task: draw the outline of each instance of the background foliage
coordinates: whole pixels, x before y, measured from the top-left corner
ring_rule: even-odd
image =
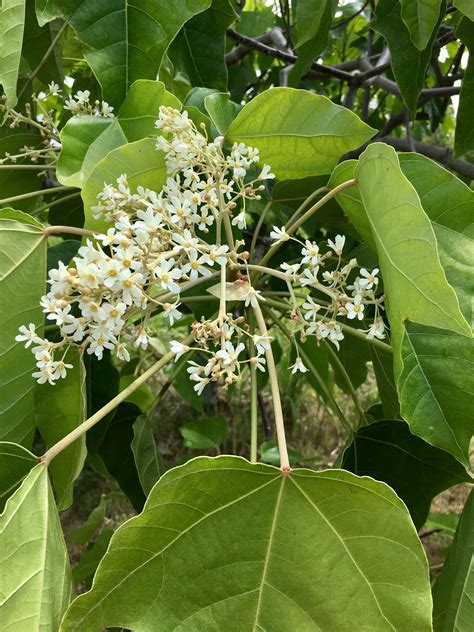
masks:
[[[0,161],[0,503],[1,616],[8,630],[100,630],[111,625],[136,630],[425,630],[469,632],[474,618],[474,541],[473,496],[467,497],[474,402],[472,326],[474,181],[474,9],[470,0],[278,0],[218,0],[126,2],[122,0],[4,0],[0,8],[0,84],[3,92]],[[251,388],[248,377],[225,391],[212,385],[198,397],[180,360],[144,383],[46,467],[37,457],[103,407],[167,353],[170,339],[184,338],[193,320],[215,311],[190,293],[185,316],[170,329],[158,315],[151,320],[154,335],[151,349],[123,363],[107,354],[102,361],[71,349],[66,359],[75,366],[56,386],[39,385],[30,377],[35,361],[15,338],[19,326],[30,322],[53,338],[54,326],[45,323],[39,299],[44,292],[47,270],[70,262],[80,246],[80,229],[107,229],[90,211],[102,187],[126,172],[130,184],[159,190],[167,178],[163,155],[155,151],[156,121],[161,105],[184,108],[207,135],[258,147],[262,161],[270,164],[277,179],[247,211],[248,227],[241,236],[260,258],[268,249],[271,226],[285,224],[309,196],[355,178],[358,186],[340,191],[303,226],[303,237],[317,241],[345,233],[350,253],[364,266],[381,270],[391,337],[381,344],[369,344],[359,329],[346,336],[337,355],[329,344],[301,343],[299,352],[309,372],[292,375],[295,352],[289,340],[290,310],[279,281],[268,282],[265,315],[273,337],[293,473],[281,474],[266,374]],[[440,516],[429,512],[436,495],[460,483],[466,486]],[[250,464],[250,409],[258,418],[259,464]],[[268,264],[275,268],[297,255],[289,241]],[[88,108],[77,108],[79,91],[88,91]],[[114,117],[104,116],[103,100],[113,107]]]

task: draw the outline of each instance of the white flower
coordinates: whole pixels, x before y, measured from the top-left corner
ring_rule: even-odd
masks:
[[[35,325],[31,322],[27,327],[23,325],[19,327],[20,334],[15,337],[16,342],[25,342],[25,348],[28,348],[32,343],[39,344],[42,340],[36,333]]]
[[[84,104],[88,102],[89,100],[90,95],[90,91],[86,90],[82,91],[78,91],[75,96],[75,98],[80,105]]]
[[[190,215],[191,211],[191,205],[189,200],[183,198],[183,199],[173,196],[170,201],[166,206],[167,211],[171,214],[171,221],[177,225],[181,226],[185,219]]]
[[[336,235],[334,243],[332,240],[328,239],[327,243],[330,248],[334,251],[336,255],[340,256],[344,247],[345,241],[345,237],[341,235]]]
[[[229,249],[228,245],[223,245],[219,247],[215,245],[211,245],[208,253],[204,254],[202,258],[204,262],[211,266],[216,262],[221,266],[226,265],[227,261],[227,257],[225,256]]]
[[[43,384],[47,382],[52,385],[56,384],[55,383],[55,370],[52,364],[51,364],[41,367],[39,371],[32,373],[32,377],[36,379],[39,384]]]
[[[127,349],[123,343],[118,344],[116,350],[117,358],[118,358],[123,361],[128,362],[130,361],[130,355]]]
[[[280,265],[280,268],[284,271],[286,276],[288,280],[295,280],[295,276],[298,271],[300,267],[300,264],[296,263],[297,264],[289,264],[285,262]]]
[[[384,330],[385,332],[385,325],[381,317],[377,317],[372,324],[368,330],[364,330],[367,332],[367,338],[370,339],[376,338],[379,339],[384,339],[385,337]]]
[[[196,251],[199,245],[199,240],[195,237],[194,237],[188,229],[185,229],[182,234],[173,233],[172,238],[174,242],[178,245],[178,251],[181,250],[188,252],[192,250]]]
[[[298,371],[302,373],[304,373],[308,371],[308,370],[303,363],[300,357],[297,357],[296,361],[295,361],[294,365],[293,365],[289,368],[292,369],[292,374],[294,374]]]
[[[179,301],[175,301],[174,303],[164,303],[163,308],[164,314],[169,318],[170,325],[174,324],[175,320],[179,320],[182,316],[182,313],[177,309],[180,305]]]
[[[259,180],[273,179],[275,178],[275,174],[271,173],[271,168],[269,165],[265,164],[259,176],[258,177]]]
[[[304,318],[308,320],[310,319],[314,321],[317,315],[322,306],[314,302],[311,296],[307,296],[307,302],[303,303],[302,307],[305,312]]]
[[[143,348],[141,349],[146,350],[148,347],[149,342],[149,338],[148,334],[144,328],[142,328],[138,330],[138,331],[134,341],[134,347],[139,348]]]
[[[101,116],[109,118],[113,118],[114,116],[113,112],[114,108],[107,103],[106,101],[102,101],[101,106]]]
[[[66,370],[68,369],[72,369],[74,365],[64,363],[64,361],[60,360],[62,361],[53,362],[51,366],[51,367],[54,372],[52,377],[56,380],[60,378],[65,378],[66,376]]]
[[[161,260],[159,267],[154,269],[154,274],[156,278],[161,284],[162,288],[168,290],[173,293],[178,294],[180,293],[180,288],[176,281],[182,277],[182,271],[176,268],[172,269],[175,263],[174,259]]]
[[[190,349],[189,345],[185,345],[179,341],[173,340],[170,344],[170,351],[175,354],[175,362],[185,353],[187,353]]]
[[[232,219],[232,225],[236,226],[240,229],[242,230],[246,228],[246,223],[245,212],[241,211],[237,216]]]
[[[102,361],[104,348],[105,349],[113,350],[114,345],[100,330],[96,330],[91,339],[90,345],[87,349],[87,354],[95,354],[98,359]]]
[[[361,268],[360,273],[363,278],[358,279],[359,286],[363,289],[369,290],[378,285],[379,280],[377,277],[379,270],[378,268],[374,268],[371,273],[366,268]]]
[[[323,322],[315,323],[318,327],[316,331],[316,335],[318,339],[328,338],[339,350],[339,341],[343,340],[344,336],[341,329],[340,325],[333,321]]]
[[[290,239],[290,235],[288,233],[287,234],[284,226],[280,228],[276,226],[273,226],[273,229],[270,233],[270,238],[276,241],[276,243],[281,243]]]
[[[199,257],[199,253],[195,249],[191,249],[188,253],[189,262],[182,267],[182,271],[187,274],[191,280],[197,279],[199,275],[204,276],[210,276],[211,272],[204,265],[206,262],[205,256]]]
[[[248,291],[245,297],[245,305],[247,308],[250,304],[252,307],[256,307],[259,301],[264,301],[265,299],[261,294],[260,290],[256,290],[250,285]]]
[[[251,366],[252,365],[253,365],[259,370],[263,372],[265,372],[266,361],[264,357],[260,355],[259,356],[255,356],[250,359]]]
[[[49,94],[52,96],[58,96],[61,91],[58,84],[57,84],[53,81],[48,84]]]
[[[320,261],[319,246],[314,242],[309,241],[311,240],[306,240],[303,248],[301,252],[303,256],[302,260],[302,264],[309,263],[313,265],[318,265]]]
[[[360,295],[356,295],[351,302],[346,303],[345,307],[347,311],[347,318],[351,320],[357,318],[361,321],[364,317],[364,306],[362,303],[362,298]]]
[[[197,375],[193,378],[197,383],[193,388],[198,393],[196,394],[201,395],[205,387],[210,383],[210,378]]]
[[[216,356],[223,361],[223,365],[230,368],[232,371],[238,362],[238,357],[241,352],[245,349],[245,345],[243,343],[239,343],[235,349],[234,346],[230,341],[226,341],[224,345],[224,349],[220,349],[220,350],[216,352]]]
[[[255,345],[258,355],[264,355],[265,351],[271,349],[271,337],[267,336],[259,335],[256,334],[252,336],[253,345]]]
[[[309,268],[304,269],[302,277],[300,275],[300,284],[303,286],[317,286],[319,283],[317,276],[319,271],[319,267],[317,266],[311,269]]]

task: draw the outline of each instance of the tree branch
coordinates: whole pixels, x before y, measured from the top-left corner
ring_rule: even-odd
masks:
[[[413,145],[416,152],[426,156],[434,160],[465,177],[474,180],[474,165],[462,159],[456,159],[451,149],[414,141]],[[411,151],[408,139],[399,138],[388,136],[376,138],[377,141],[384,142],[393,147],[398,151]]]

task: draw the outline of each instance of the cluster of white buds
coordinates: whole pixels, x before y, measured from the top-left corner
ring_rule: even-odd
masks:
[[[366,316],[366,308],[370,305],[373,312],[371,326],[365,332],[368,338],[385,339],[385,326],[382,315],[384,296],[375,296],[379,281],[377,267],[370,271],[361,267],[355,278],[353,273],[358,267],[358,261],[354,258],[344,265],[342,259],[345,237],[337,234],[334,240],[327,240],[328,251],[322,253],[318,244],[310,240],[302,241],[286,232],[285,228],[274,227],[269,236],[277,243],[293,240],[301,247],[301,258],[295,263],[282,263],[280,276],[287,282],[292,308],[292,316],[299,324],[298,330],[302,339],[314,335],[318,341],[327,339],[339,349],[339,343],[344,337],[341,324],[336,321],[337,317],[344,317],[350,320],[363,320]],[[304,372],[304,367],[299,358],[293,368]],[[311,296],[311,291],[318,292],[318,298]],[[305,298],[297,300],[298,291]],[[330,262],[335,264],[331,269],[327,269]],[[352,274],[353,280],[349,282]]]
[[[90,90],[78,91],[75,95],[68,99],[65,99],[64,109],[71,111],[75,115],[81,115],[86,114],[110,118],[114,118],[113,110],[114,108],[105,101],[96,100],[93,104],[90,100]],[[51,83],[53,84],[49,84],[49,94],[52,96],[58,96],[60,91],[58,88],[57,84]]]
[[[76,344],[101,359],[105,349],[114,350],[120,360],[129,361],[131,348],[148,349],[150,332],[147,323],[153,311],[162,310],[171,324],[182,316],[179,310],[181,292],[226,268],[229,259],[238,262],[238,245],[230,251],[229,245],[221,243],[221,225],[224,220],[230,223],[235,208],[244,213],[246,199],[255,199],[262,186],[262,179],[273,177],[267,166],[252,180],[243,182],[248,170],[258,159],[258,152],[242,145],[233,147],[230,157],[223,154],[222,139],[209,143],[184,112],[162,107],[157,127],[173,136],[170,141],[159,135],[156,148],[165,151],[169,176],[160,193],[140,187],[133,193],[124,174],[112,185],[106,185],[98,197],[98,204],[92,209],[95,217],[114,225],[104,234],[98,234],[81,247],[68,268],[63,263],[49,272],[49,291],[40,301],[48,320],[57,325],[61,338],[57,343],[37,336],[34,326],[22,327],[16,340],[37,345],[32,348],[39,371],[33,375],[41,382],[52,382],[65,376],[67,367],[62,360],[69,344]],[[220,361],[230,381],[237,365],[223,355],[226,349],[230,353],[230,338],[236,325],[221,320],[219,334],[222,344]],[[214,224],[216,228],[216,237],[211,244],[205,238]],[[234,351],[237,355],[242,351],[239,344]]]

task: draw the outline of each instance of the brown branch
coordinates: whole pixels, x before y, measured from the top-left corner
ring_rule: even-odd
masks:
[[[239,33],[232,28],[228,28],[226,33],[229,38],[237,42],[264,54],[286,62],[293,65],[298,59],[296,55],[284,52],[272,47],[267,46],[256,39],[248,37]],[[314,62],[310,65],[312,70],[321,74],[328,75],[344,81],[352,82],[354,79],[353,75],[334,67],[327,66]]]

